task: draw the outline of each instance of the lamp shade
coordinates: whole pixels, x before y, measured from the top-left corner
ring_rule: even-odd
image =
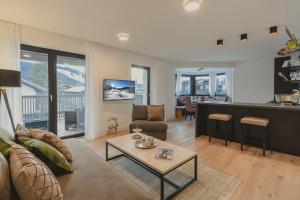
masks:
[[[20,79],[20,71],[8,70],[4,69],[0,69],[0,87],[19,87],[21,86]]]

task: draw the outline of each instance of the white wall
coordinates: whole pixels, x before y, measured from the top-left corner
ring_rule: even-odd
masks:
[[[151,104],[164,104],[166,111],[166,119],[169,120],[174,118],[175,114],[175,71],[170,62],[160,59],[147,56],[99,44],[90,42],[40,30],[25,26],[21,26],[21,39],[22,43],[40,47],[66,51],[83,54],[91,54],[93,58],[91,66],[98,68],[90,70],[94,75],[91,80],[94,85],[91,97],[94,98],[91,105],[95,114],[89,117],[90,124],[96,125],[90,132],[86,134],[89,139],[93,139],[106,133],[108,124],[107,120],[112,116],[117,116],[119,119],[119,123],[120,129],[126,129],[128,126],[131,120],[132,105],[133,101],[126,101],[104,102],[102,94],[103,83],[103,79],[131,79],[130,69],[132,64],[147,66],[151,68],[150,72],[151,80],[150,90],[151,100]],[[87,44],[91,45],[90,52],[87,51]]]
[[[96,114],[94,118],[89,120],[98,126],[87,134],[89,139],[93,139],[106,132],[107,126],[107,119],[112,116],[118,116],[119,120],[120,128],[127,128],[131,118],[132,101],[107,102],[103,102],[102,97],[102,84],[104,78],[121,79],[130,79],[130,69],[132,64],[147,66],[151,67],[151,84],[150,88],[151,92],[151,104],[164,104],[166,109],[166,118],[171,120],[174,116],[175,109],[175,69],[181,67],[234,67],[233,78],[233,101],[240,102],[265,102],[273,99],[273,77],[274,71],[273,58],[262,58],[255,60],[236,63],[232,62],[172,62],[135,53],[99,44],[93,43],[94,48],[93,55],[98,58],[93,64],[97,69],[93,82],[97,86],[93,91],[94,102],[93,105]],[[21,28],[21,39],[22,43],[31,45],[83,54],[86,54],[87,45],[87,41],[82,40],[23,26]]]
[[[274,57],[268,57],[266,58],[259,58],[254,60],[239,62],[237,63],[233,73],[233,102],[264,103],[273,100],[274,90]]]

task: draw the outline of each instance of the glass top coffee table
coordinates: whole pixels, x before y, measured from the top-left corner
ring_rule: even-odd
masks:
[[[106,140],[106,161],[108,161],[121,156],[124,156],[138,164],[160,178],[161,182],[161,188],[160,194],[161,200],[167,199],[171,199],[197,179],[197,153],[189,150],[167,142],[156,139],[155,140],[159,146],[151,149],[142,149],[135,147],[135,141],[137,140],[132,139],[132,135],[125,135]],[[190,180],[181,186],[171,181],[165,177],[168,174],[191,160],[194,160],[194,175],[191,180]],[[170,160],[158,159],[154,157],[159,147],[168,148],[172,148],[174,151],[173,158],[174,159]],[[164,192],[164,183],[166,182],[173,186],[176,190],[172,193],[165,197]],[[123,153],[113,157],[109,157],[109,145]]]

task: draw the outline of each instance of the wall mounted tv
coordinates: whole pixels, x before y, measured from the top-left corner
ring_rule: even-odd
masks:
[[[120,80],[104,79],[103,84],[104,88],[103,89],[103,97],[104,101],[124,100],[132,100],[134,99],[135,89],[135,81],[127,80]]]

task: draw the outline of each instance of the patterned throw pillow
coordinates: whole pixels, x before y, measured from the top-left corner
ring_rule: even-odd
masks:
[[[30,137],[30,130],[24,126],[20,124],[17,124],[16,129],[16,134],[18,137],[22,136],[26,137]]]
[[[56,135],[53,133],[41,130],[35,129],[30,129],[30,133],[32,138],[39,139],[49,144],[54,147],[64,155],[69,162],[72,162],[72,156],[70,151],[66,144]]]
[[[7,161],[1,153],[0,154],[0,195],[1,193],[0,198],[2,200],[9,200],[10,194],[10,182],[9,171],[9,167]]]
[[[59,200],[63,200],[63,195],[59,184],[55,177],[47,166],[27,150],[22,147],[13,146],[11,150],[10,159],[10,168],[12,181],[19,196],[23,200],[39,200],[44,199]]]
[[[58,151],[58,150],[47,143],[37,139],[24,137],[19,137],[18,140],[19,144],[26,148],[41,160],[51,169],[54,174],[60,175],[70,173],[72,172],[71,167],[71,166],[67,161],[63,154]]]

